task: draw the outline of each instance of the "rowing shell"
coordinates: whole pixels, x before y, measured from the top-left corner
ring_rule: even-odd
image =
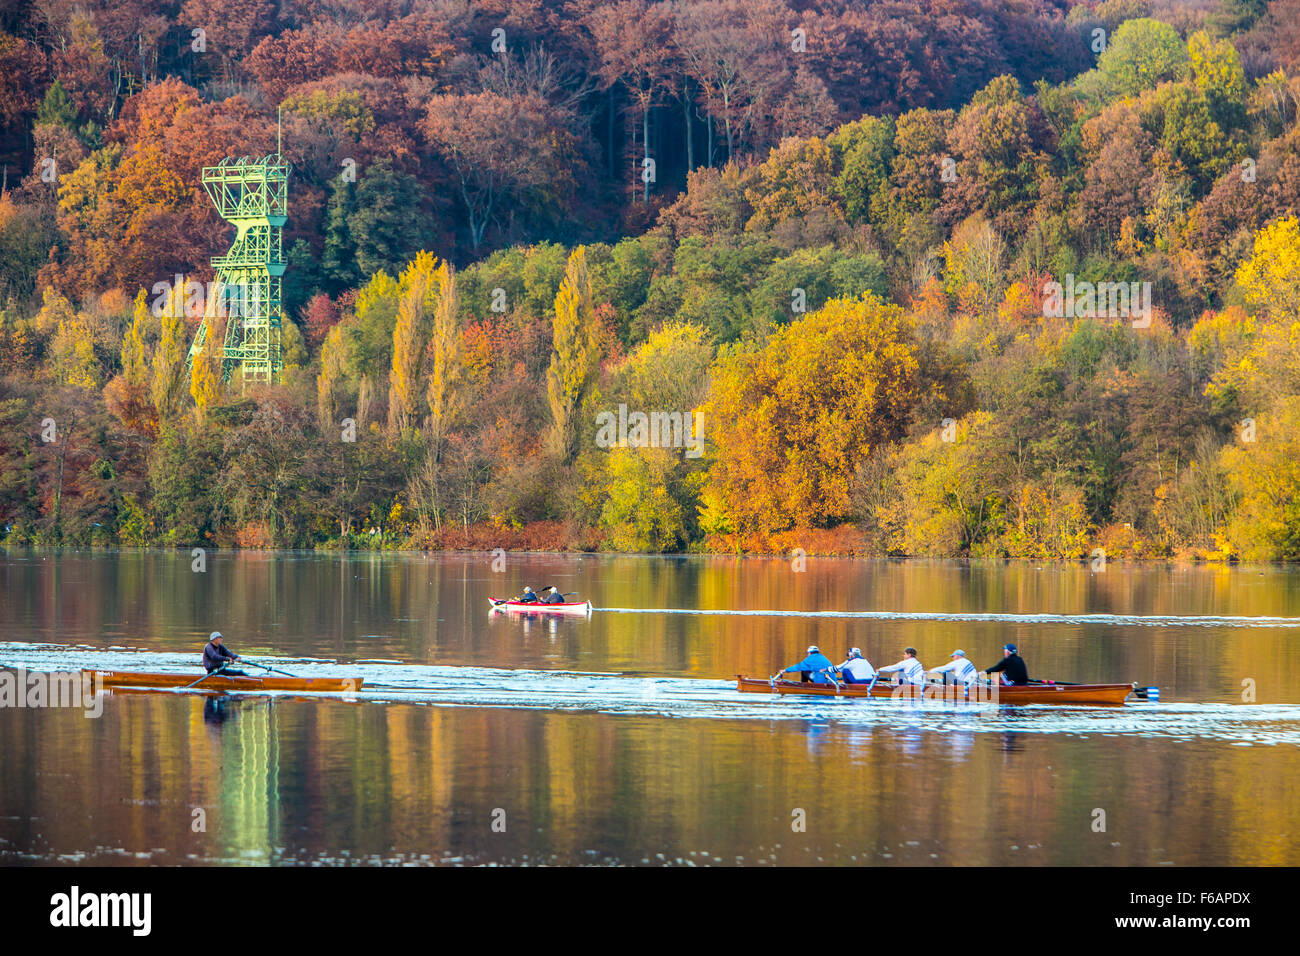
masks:
[[[493,610],[511,612],[539,612],[569,614],[588,614],[594,609],[590,601],[578,602],[569,602],[554,604],[530,603],[498,599],[490,599]]]
[[[265,676],[235,676],[219,675],[207,678],[192,689],[196,691],[256,692],[261,691],[296,691],[352,693],[361,689],[364,680],[357,678],[308,678]],[[101,671],[84,671],[107,687],[132,688],[184,688],[199,679],[191,674]]]
[[[751,693],[790,694],[832,697],[919,698],[1018,705],[1041,704],[1068,705],[1121,705],[1136,688],[1134,684],[1061,684],[1009,685],[979,684],[968,687],[952,684],[900,685],[878,682],[873,686],[857,684],[823,684],[753,678],[738,675],[738,691]]]

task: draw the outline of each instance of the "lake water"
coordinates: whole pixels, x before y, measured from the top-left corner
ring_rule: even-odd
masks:
[[[221,629],[234,649],[300,675],[365,677],[366,689],[354,699],[109,693],[94,720],[75,709],[0,708],[0,863],[349,863],[1203,865],[1300,864],[1300,804],[1289,791],[1300,770],[1300,574],[1290,569],[1108,566],[808,559],[805,572],[783,559],[511,556],[497,573],[489,555],[208,554],[206,572],[193,572],[189,552],[101,553],[0,552],[0,665],[37,669],[193,670],[209,630]],[[996,662],[1005,641],[1018,643],[1034,676],[1084,682],[1136,682],[1160,687],[1161,701],[1117,708],[999,707],[927,702],[789,699],[737,693],[735,674],[765,676],[800,659],[811,642],[839,661],[855,645],[876,665],[896,662],[907,644],[931,667],[961,646],[981,668]],[[542,619],[490,613],[489,598],[516,594],[525,583],[576,592],[598,608],[588,617]]]

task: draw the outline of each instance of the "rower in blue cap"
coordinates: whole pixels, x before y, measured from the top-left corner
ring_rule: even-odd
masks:
[[[1030,683],[1026,662],[1018,655],[1016,645],[1008,643],[1003,646],[1004,658],[1000,662],[985,670],[985,674],[1001,673],[1003,683],[1011,685],[1024,685]]]

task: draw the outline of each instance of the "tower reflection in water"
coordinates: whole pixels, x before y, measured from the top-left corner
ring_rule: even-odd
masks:
[[[250,863],[269,862],[278,841],[280,825],[280,779],[279,734],[274,698],[247,699],[222,695],[205,699],[202,716],[220,760],[220,805],[218,809],[222,833],[228,842],[228,849],[242,861]]]

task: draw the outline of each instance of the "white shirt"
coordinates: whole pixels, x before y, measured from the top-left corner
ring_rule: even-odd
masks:
[[[919,684],[924,683],[925,670],[918,658],[906,657],[901,661],[893,665],[880,668],[880,674],[896,672],[901,672],[901,678],[903,682]]]
[[[855,682],[864,683],[869,682],[875,675],[875,671],[871,664],[864,658],[854,658],[845,661],[840,667],[840,671],[851,676]]]
[[[965,683],[973,682],[978,678],[979,672],[973,663],[965,658],[954,658],[950,663],[931,669],[930,673],[944,674],[942,673],[952,672],[954,678]]]

